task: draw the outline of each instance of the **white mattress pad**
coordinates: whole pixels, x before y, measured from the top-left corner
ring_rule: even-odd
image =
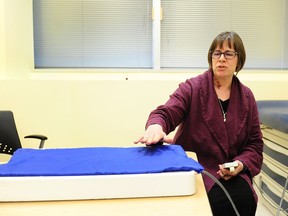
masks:
[[[195,177],[195,171],[188,171],[186,172],[173,172],[150,174],[140,174],[89,176],[66,176],[12,177],[0,177],[0,202],[23,201],[39,201],[62,200],[73,200],[96,199],[126,198],[145,197],[176,196],[192,195],[196,192]]]

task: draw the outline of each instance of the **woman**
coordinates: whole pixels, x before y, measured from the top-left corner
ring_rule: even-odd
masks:
[[[152,145],[162,140],[168,143],[173,143],[181,145],[185,151],[192,151],[196,153],[200,164],[210,173],[217,178],[218,178],[228,191],[240,214],[246,216],[255,215],[257,204],[257,196],[252,186],[252,178],[260,172],[263,158],[262,154],[263,150],[262,134],[260,128],[257,106],[254,96],[250,89],[242,84],[237,77],[237,73],[241,70],[245,62],[246,57],[245,48],[239,35],[234,32],[222,32],[213,40],[208,53],[209,70],[198,76],[187,80],[179,85],[178,89],[172,94],[166,104],[160,106],[151,113],[146,124],[146,130],[143,135],[134,144],[141,143],[148,145]],[[204,181],[213,214],[216,215],[235,215],[233,208],[220,187],[212,180],[206,176],[203,176]],[[236,162],[237,166],[234,170],[225,169],[223,165],[228,162]],[[173,141],[165,136],[174,130],[178,125],[179,127]]]

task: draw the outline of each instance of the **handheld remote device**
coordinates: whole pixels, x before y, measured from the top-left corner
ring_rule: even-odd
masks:
[[[226,163],[222,166],[225,166],[223,167],[230,170],[230,172],[231,172],[235,171],[235,167],[239,166],[238,165],[238,164],[235,160],[234,162],[230,162]]]

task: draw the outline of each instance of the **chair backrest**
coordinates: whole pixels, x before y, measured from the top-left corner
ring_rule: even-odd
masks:
[[[22,148],[21,144],[17,130],[14,118],[13,112],[11,111],[0,111],[0,153],[8,154],[12,155],[18,148]]]

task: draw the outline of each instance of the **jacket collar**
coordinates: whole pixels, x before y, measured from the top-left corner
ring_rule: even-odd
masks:
[[[237,142],[237,135],[239,135],[243,128],[244,128],[248,113],[248,106],[247,97],[244,92],[240,82],[236,76],[233,77],[230,96],[228,109],[227,112],[227,120],[225,123],[224,121],[216,92],[215,93],[213,78],[213,70],[209,70],[204,73],[204,75],[200,81],[200,97],[202,113],[205,122],[210,131],[213,135],[217,142],[229,158],[229,146]]]

